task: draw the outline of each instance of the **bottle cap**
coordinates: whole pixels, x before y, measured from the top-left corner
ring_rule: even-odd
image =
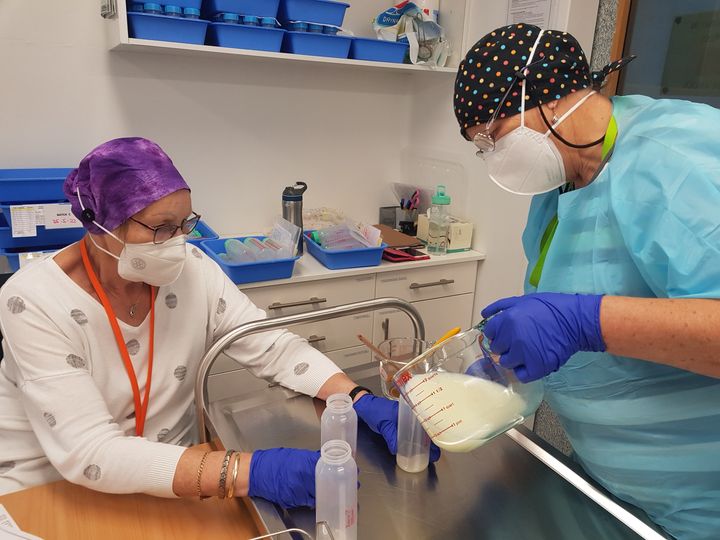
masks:
[[[259,21],[258,17],[250,15],[246,16],[244,16],[243,19],[244,24],[257,24],[260,22]]]
[[[435,194],[432,196],[431,200],[433,205],[448,205],[451,203],[451,199],[446,193],[446,187],[443,185],[437,185]]]
[[[178,15],[178,16],[182,15],[182,10],[183,9],[178,6],[172,5],[166,5],[165,8],[165,14],[170,15]]]
[[[193,8],[184,8],[184,14],[187,18],[189,16],[192,17],[199,17],[201,13],[199,9]]]
[[[235,13],[222,13],[222,17],[221,18],[223,22],[230,23],[238,23],[240,19],[239,15]]]
[[[307,190],[308,186],[305,182],[297,182],[292,186],[287,186],[284,190],[282,194],[282,199],[286,201],[301,201],[303,193]]]
[[[144,11],[155,11],[162,12],[162,7],[160,4],[154,3],[145,3],[143,7]]]
[[[264,25],[268,26],[272,26],[274,27],[276,23],[275,19],[272,17],[262,17],[261,20],[261,24]]]

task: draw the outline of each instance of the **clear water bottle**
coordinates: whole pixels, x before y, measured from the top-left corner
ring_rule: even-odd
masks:
[[[329,396],[326,401],[326,407],[321,417],[321,446],[331,440],[342,440],[350,444],[352,456],[356,456],[357,438],[357,426],[358,424],[357,415],[354,409],[352,400],[348,394],[337,393]]]
[[[283,218],[299,227],[302,232],[303,226],[302,216],[303,204],[303,195],[309,186],[304,182],[296,182],[293,186],[289,186],[284,189],[282,195],[282,216]],[[303,255],[303,236],[301,232],[298,242],[297,255]]]
[[[430,255],[445,255],[447,252],[449,225],[450,221],[449,206],[451,202],[451,198],[446,193],[446,189],[444,185],[437,185],[435,194],[432,197],[432,205],[428,210],[427,214],[428,218],[428,237],[427,250]]]
[[[351,453],[350,445],[346,441],[333,440],[325,443],[321,448],[321,456],[317,463],[315,473],[316,501],[316,539],[321,540],[357,540],[357,467]]]

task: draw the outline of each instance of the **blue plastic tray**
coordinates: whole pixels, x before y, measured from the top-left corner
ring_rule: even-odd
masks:
[[[352,40],[350,37],[304,32],[286,32],[282,48],[283,52],[306,55],[328,57],[347,58]]]
[[[6,256],[10,268],[12,272],[17,272],[20,268],[20,262],[19,260],[20,254],[29,252],[52,253],[61,250],[64,246],[44,246],[31,249],[21,248],[18,249],[14,248],[3,249],[5,248],[0,248],[0,256]]]
[[[202,249],[202,242],[209,240],[213,240],[218,238],[219,236],[216,232],[203,221],[201,220],[196,227],[196,230],[202,234],[202,238],[197,238],[189,237],[187,241],[189,243],[199,247]]]
[[[283,24],[290,21],[300,21],[337,26],[342,26],[346,10],[350,5],[346,3],[327,0],[281,0],[278,11],[278,18]]]
[[[224,12],[235,13],[246,15],[252,15],[260,17],[277,17],[279,0],[205,0],[203,7],[203,12],[204,16],[210,16],[215,14]]]
[[[207,44],[224,47],[257,50],[275,52],[279,52],[282,46],[283,38],[285,31],[280,29],[222,23],[211,23],[208,30],[207,39]]]
[[[224,244],[227,239],[224,238],[215,240],[207,240],[201,243],[203,249],[221,268],[235,284],[239,284],[288,278],[292,276],[295,262],[299,259],[299,256],[291,258],[249,263],[228,263],[223,261],[218,256],[219,253],[225,253],[225,249]],[[238,240],[243,241],[246,237],[237,237]],[[266,237],[260,236],[255,236],[254,238],[263,239]]]
[[[333,270],[362,267],[378,266],[381,263],[383,250],[388,246],[385,242],[379,247],[355,249],[351,250],[326,250],[309,237],[312,231],[304,233],[304,239],[308,252],[326,267]]]
[[[8,214],[4,213],[0,214],[0,248],[30,248],[59,245],[68,245],[82,238],[85,233],[85,228],[51,229],[47,230],[44,226],[37,226],[37,236],[16,238],[12,237],[12,230],[8,220],[9,212],[7,209]]]
[[[0,169],[0,202],[5,203],[33,203],[50,202],[65,199],[65,195],[63,191],[63,184],[67,176],[72,169],[66,168],[44,168],[42,169]]]
[[[402,43],[365,38],[358,38],[356,37],[352,39],[352,44],[350,50],[350,58],[360,60],[399,63],[403,63],[409,47],[408,43]]]
[[[197,19],[190,19],[160,15],[130,12],[128,16],[130,38],[186,43],[191,44],[204,44],[207,28],[209,21]]]

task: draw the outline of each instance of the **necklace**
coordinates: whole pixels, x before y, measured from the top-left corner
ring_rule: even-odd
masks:
[[[135,314],[139,303],[141,298],[144,291],[144,283],[141,291],[134,303],[132,303],[129,307],[129,315],[131,318],[135,318]]]

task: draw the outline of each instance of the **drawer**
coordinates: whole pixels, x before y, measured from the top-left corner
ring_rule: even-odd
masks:
[[[326,355],[337,365],[337,366],[344,370],[353,367],[358,366],[372,362],[371,353],[365,346],[359,346],[331,352]]]
[[[474,260],[470,262],[460,263],[382,273],[377,275],[376,292],[376,297],[396,297],[413,302],[473,292],[475,288],[477,269],[477,264]]]
[[[268,317],[275,317],[296,314],[354,302],[373,299],[375,290],[375,274],[352,277],[320,280],[316,281],[248,289],[243,292],[260,308],[266,311]]]
[[[451,328],[458,326],[464,330],[471,326],[474,297],[473,293],[412,303],[420,313],[425,324],[426,334],[426,339],[432,342],[436,340]],[[414,335],[411,321],[404,313],[393,309],[375,311],[373,330],[373,341],[376,345],[385,339],[386,332],[384,326],[388,327],[387,336],[392,337],[410,337]]]
[[[365,313],[338,318],[290,327],[289,330],[307,339],[314,347],[323,352],[358,346],[359,342],[356,335],[361,334],[369,338],[372,336],[373,318],[373,313]]]

